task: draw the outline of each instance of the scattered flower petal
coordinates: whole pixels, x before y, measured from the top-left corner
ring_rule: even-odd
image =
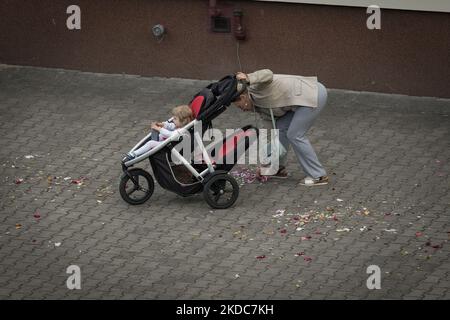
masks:
[[[285,211],[286,210],[279,210],[281,209],[277,210],[275,215],[272,216],[275,218],[282,217],[284,215]]]
[[[258,177],[253,171],[248,168],[241,168],[233,170],[229,173],[240,181],[239,182],[241,185],[253,183],[255,180],[259,180],[261,182],[266,182],[267,180],[267,176],[260,176]]]
[[[85,182],[83,181],[88,179],[84,177],[82,177],[78,179],[73,179],[71,182],[72,184],[81,185]]]
[[[263,182],[263,183],[268,181],[268,176],[260,176],[256,178],[261,182]]]

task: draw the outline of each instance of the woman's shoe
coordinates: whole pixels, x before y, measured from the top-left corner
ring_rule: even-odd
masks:
[[[315,186],[324,185],[328,184],[329,180],[328,176],[323,176],[315,179],[310,177],[306,177],[300,184],[306,186]]]
[[[261,168],[258,168],[256,172],[256,176],[259,178],[260,177],[274,178],[279,179],[284,179],[288,178],[288,173],[285,167],[283,166],[281,166],[275,175],[262,175],[261,172]]]

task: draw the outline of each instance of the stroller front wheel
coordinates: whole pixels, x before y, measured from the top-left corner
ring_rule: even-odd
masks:
[[[214,176],[206,183],[204,187],[203,194],[205,200],[212,208],[217,209],[225,209],[230,207],[234,204],[238,197],[239,193],[239,187],[235,179],[229,175],[225,173],[226,174],[218,174]]]
[[[142,169],[138,168],[135,168],[128,170],[128,175],[125,171],[120,180],[119,187],[120,194],[123,200],[132,205],[137,205],[145,203],[152,195],[154,191],[154,181],[151,175],[146,171]]]

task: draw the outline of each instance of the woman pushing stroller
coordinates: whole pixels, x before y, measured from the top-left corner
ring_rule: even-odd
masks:
[[[270,69],[264,69],[247,74],[239,71],[236,75],[237,79],[246,82],[249,87],[235,99],[234,104],[244,111],[253,111],[260,114],[263,125],[266,129],[273,128],[279,129],[280,150],[279,155],[280,168],[277,173],[267,176],[282,178],[287,178],[286,166],[288,149],[292,145],[300,166],[307,176],[300,184],[307,186],[327,185],[329,180],[326,171],[320,162],[306,134],[327,103],[327,90],[324,85],[317,81],[317,77],[309,77],[275,74]]]

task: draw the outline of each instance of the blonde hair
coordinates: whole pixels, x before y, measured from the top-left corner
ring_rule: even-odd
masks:
[[[184,126],[193,120],[194,120],[194,117],[191,108],[187,105],[181,105],[172,109],[172,115],[177,117],[179,121],[181,126]]]

